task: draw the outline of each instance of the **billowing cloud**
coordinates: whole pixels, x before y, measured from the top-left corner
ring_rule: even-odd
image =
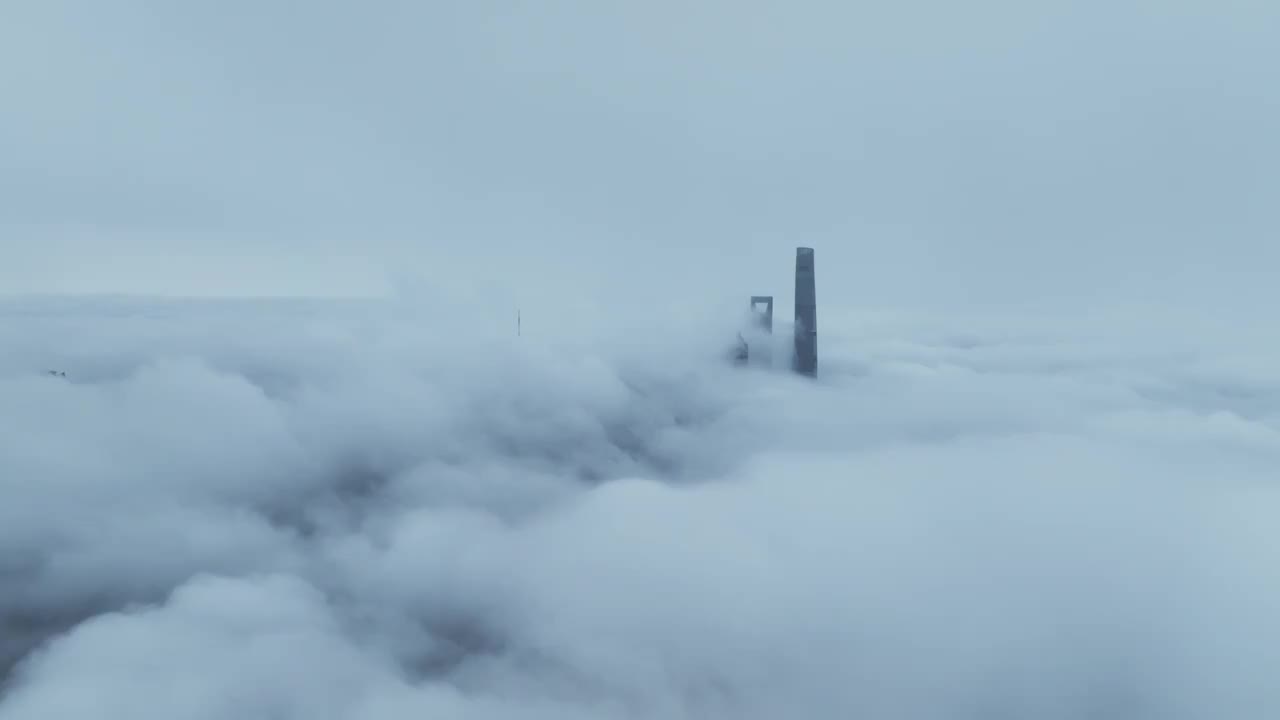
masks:
[[[1206,355],[1151,334],[1075,332],[1068,325],[963,316],[834,318],[824,333],[823,374],[816,383],[764,369],[735,370],[722,363],[719,330],[696,321],[644,327],[643,343],[597,331],[509,337],[482,334],[462,316],[424,324],[411,307],[379,302],[176,302],[11,300],[4,307],[6,357],[0,379],[0,656],[4,674],[0,718],[394,718],[420,714],[468,718],[715,718],[834,717],[1247,718],[1280,708],[1271,673],[1280,645],[1271,617],[1280,595],[1275,532],[1278,386],[1264,343]]]

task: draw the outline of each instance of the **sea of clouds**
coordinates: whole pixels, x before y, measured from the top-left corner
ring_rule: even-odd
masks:
[[[910,720],[1265,718],[1280,715],[1280,365],[1267,347],[1190,337],[1157,323],[1107,324],[1107,319],[830,313],[822,317],[820,377],[815,383],[763,367],[736,369],[724,362],[732,325],[648,317],[605,327],[482,327],[459,311],[388,301],[175,301],[106,298],[6,300],[0,310],[0,720],[131,718],[387,720],[402,718],[888,718]]]

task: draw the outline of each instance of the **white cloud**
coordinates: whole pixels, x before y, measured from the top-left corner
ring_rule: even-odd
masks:
[[[103,717],[543,717],[1252,717],[1280,705],[1270,677],[1280,637],[1269,620],[1280,589],[1275,572],[1276,381],[1265,344],[1198,358],[1158,334],[1076,333],[1069,326],[948,316],[941,334],[926,317],[825,325],[820,381],[722,365],[710,342],[686,343],[698,321],[665,337],[645,329],[646,352],[599,334],[507,340],[467,331],[466,319],[426,325],[407,307],[373,303],[182,303],[13,301],[5,306],[7,358],[1,374],[0,651],[12,668],[0,702],[1,719]]]

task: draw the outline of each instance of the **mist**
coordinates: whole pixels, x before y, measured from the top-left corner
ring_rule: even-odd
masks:
[[[537,718],[1250,719],[1280,714],[1276,475],[1280,454],[1280,344],[1273,339],[1280,175],[1280,4],[1251,0],[898,2],[418,2],[38,0],[0,9],[0,701],[0,720],[96,718]],[[794,247],[816,249],[820,367],[815,380],[787,373]],[[727,359],[752,294],[776,296],[773,359],[735,368]]]

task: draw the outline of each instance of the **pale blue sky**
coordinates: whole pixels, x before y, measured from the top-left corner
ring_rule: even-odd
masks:
[[[671,293],[695,295],[699,275],[711,269],[710,292],[785,294],[792,246],[819,248],[820,293],[828,303],[891,305],[1183,298],[1189,293],[1250,306],[1270,300],[1280,226],[1280,82],[1280,5],[1265,0],[1012,2],[567,2],[186,2],[26,0],[0,10],[0,249],[0,291],[369,293],[387,287],[385,268],[429,284],[469,281],[516,295],[620,297],[658,279]]]

